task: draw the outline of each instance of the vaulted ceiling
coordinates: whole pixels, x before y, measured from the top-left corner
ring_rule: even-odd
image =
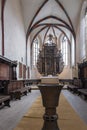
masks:
[[[83,0],[20,0],[21,2],[22,8],[24,19],[25,28],[27,35],[27,39],[30,34],[34,35],[33,36],[33,38],[39,34],[39,33],[43,33],[44,35],[45,36],[48,31],[53,31],[56,35],[60,35],[62,33],[60,32],[67,34],[72,33],[72,34],[75,39],[75,34],[77,30],[81,7]]]

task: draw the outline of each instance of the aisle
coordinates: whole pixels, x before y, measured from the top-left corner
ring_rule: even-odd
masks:
[[[4,107],[4,108],[0,110],[0,130],[13,130],[19,122],[23,116],[28,110],[31,106],[32,104],[37,98],[40,94],[38,90],[34,91],[33,90],[30,94],[29,92],[27,96],[24,96],[20,99],[22,100],[11,101],[11,107],[10,108],[6,107]]]
[[[62,91],[64,95],[70,104],[71,104],[74,109],[83,120],[87,125],[87,101],[86,101],[79,96],[75,94],[73,94],[67,90],[63,90],[65,91]]]
[[[57,112],[59,116],[59,121],[58,119],[59,124],[59,128],[62,130],[85,130],[87,129],[87,125],[85,124],[77,114],[71,106],[67,101],[65,97],[64,98],[63,94],[61,94],[59,105],[58,109],[57,107]],[[43,120],[42,116],[43,118],[44,109],[42,105],[42,101],[41,97],[39,97],[28,111],[24,116],[18,125],[14,130],[41,130],[43,124]]]

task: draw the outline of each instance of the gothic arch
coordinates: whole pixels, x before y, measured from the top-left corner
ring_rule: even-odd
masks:
[[[35,38],[38,36],[39,33],[41,33],[44,29],[48,28],[48,26],[46,25],[34,35],[32,42],[31,42],[31,46],[32,46],[32,44]],[[67,34],[60,28],[57,25],[53,25],[53,27],[59,30],[68,38]],[[45,33],[45,38],[47,34]],[[50,27],[50,26],[49,27]]]
[[[35,19],[38,15],[42,9],[47,3],[48,1],[49,3],[49,0],[45,0],[41,6],[39,8],[31,21],[27,31],[27,36],[26,34],[27,40],[30,33],[32,30],[31,28],[33,28],[33,23]],[[72,32],[74,35],[74,40],[75,38],[75,33],[73,25],[69,16],[63,5],[62,6],[61,2],[58,1],[60,0],[55,0],[55,1],[58,5],[63,11],[67,18],[70,24],[72,31]],[[62,20],[62,19],[61,18],[61,20]],[[31,30],[31,31],[30,32],[30,30]]]

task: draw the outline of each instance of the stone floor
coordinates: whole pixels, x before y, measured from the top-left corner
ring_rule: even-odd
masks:
[[[16,126],[23,116],[28,110],[31,106],[32,104],[37,98],[40,94],[38,90],[34,91],[33,90],[30,94],[29,92],[27,96],[24,96],[20,99],[22,100],[11,101],[11,107],[10,108],[6,107],[5,107],[2,109],[0,109],[0,130],[13,130]]]
[[[82,99],[81,97],[75,94],[73,94],[67,90],[64,90],[62,91],[65,96],[66,97],[68,101],[74,109],[78,114],[84,121],[87,125],[87,100]]]
[[[11,101],[11,108],[5,107],[4,108],[0,110],[0,130],[13,130],[19,122],[23,116],[28,110],[32,104],[40,94],[39,90],[31,90],[33,91],[26,96],[23,96],[21,100]],[[84,121],[87,125],[87,101],[85,101],[80,97],[76,95],[75,95],[70,92],[66,90],[64,90],[62,91],[65,96],[66,97],[68,101],[75,110],[80,116]]]

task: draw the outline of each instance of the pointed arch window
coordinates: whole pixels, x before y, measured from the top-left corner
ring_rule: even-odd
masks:
[[[81,55],[80,53],[81,59],[82,61],[86,59],[87,57],[87,6],[85,9],[84,15],[82,19],[81,30],[80,29],[81,33],[81,35],[80,33],[81,37],[80,50]]]
[[[86,50],[87,46],[87,1],[84,1],[82,6],[80,20],[80,42],[79,40],[80,44],[80,49],[79,47],[80,51],[79,50],[80,54],[79,52],[80,57],[80,61],[83,62],[83,60],[86,60],[87,58],[87,48]]]
[[[68,64],[68,41],[65,35],[62,39],[61,45],[61,49],[63,56],[64,65],[67,66]]]
[[[39,53],[39,48],[40,48],[39,44],[38,39],[35,39],[33,43],[33,50],[32,48],[33,54],[32,52],[33,56],[32,54],[33,58],[32,56],[33,60],[33,65],[35,66],[37,62],[37,58]]]
[[[71,59],[72,65],[74,68],[75,64],[75,43],[73,38],[72,36],[71,48],[71,57],[72,55]]]

